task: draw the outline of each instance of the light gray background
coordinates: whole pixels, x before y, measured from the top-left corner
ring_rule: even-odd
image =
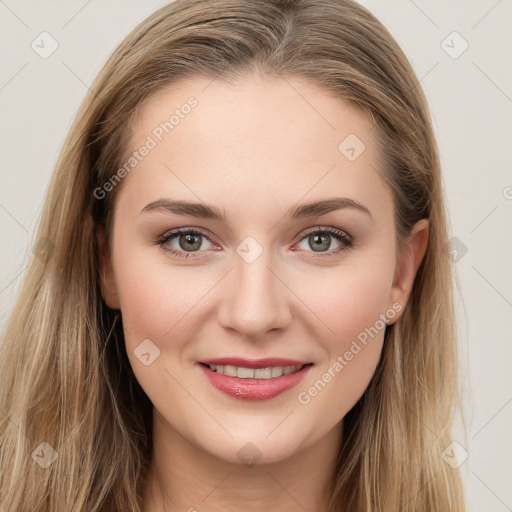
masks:
[[[512,347],[512,174],[511,170],[512,112],[512,30],[512,0],[481,0],[469,2],[449,0],[362,1],[390,30],[411,60],[429,100],[439,143],[453,236],[457,238],[455,267],[461,283],[461,292],[457,297],[466,415],[467,437],[459,425],[453,437],[470,455],[461,466],[470,511],[512,511],[512,390],[511,381]],[[44,197],[58,154],[76,111],[88,87],[113,49],[133,27],[166,2],[154,0],[66,1],[0,0],[0,103],[2,118],[0,138],[2,159],[0,181],[0,324],[3,330],[31,250]],[[58,43],[58,49],[46,59],[41,58],[30,46],[46,30]],[[469,46],[459,57],[465,40]]]

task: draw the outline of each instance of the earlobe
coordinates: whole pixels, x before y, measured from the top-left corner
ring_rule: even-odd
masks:
[[[428,244],[429,230],[429,224],[427,219],[422,219],[415,224],[412,229],[410,235],[402,248],[401,256],[395,274],[390,296],[390,304],[399,303],[402,307],[402,312],[408,300],[412,289],[417,272],[424,258]]]
[[[100,284],[103,298],[108,307],[112,309],[120,309],[119,300],[110,256],[106,241],[104,230],[102,226],[96,225],[95,232],[98,249],[100,280]]]

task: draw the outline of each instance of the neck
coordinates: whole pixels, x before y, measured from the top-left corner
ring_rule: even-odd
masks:
[[[295,512],[302,509],[311,512],[325,512],[333,488],[336,463],[341,444],[341,422],[323,437],[284,460],[270,463],[249,465],[223,460],[204,451],[184,438],[174,429],[154,410],[152,459],[144,487],[143,512],[173,512],[177,511],[198,512],[221,511],[268,512]]]

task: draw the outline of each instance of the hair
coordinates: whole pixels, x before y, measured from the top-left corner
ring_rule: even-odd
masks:
[[[142,485],[152,457],[152,404],[136,379],[127,357],[120,314],[108,307],[102,297],[95,226],[103,226],[109,244],[115,200],[123,185],[123,180],[101,200],[93,192],[113,177],[128,149],[131,121],[146,99],[186,78],[203,78],[238,82],[255,70],[264,78],[301,78],[354,105],[373,118],[383,176],[393,194],[398,248],[402,247],[417,220],[429,219],[429,242],[402,317],[386,329],[381,358],[367,390],[343,420],[343,440],[328,511],[347,510],[373,512],[464,510],[464,497],[459,471],[448,466],[440,456],[449,443],[455,411],[460,406],[451,265],[445,249],[448,233],[439,158],[427,103],[410,63],[387,29],[365,8],[351,0],[176,0],[155,12],[132,31],[113,52],[92,85],[79,110],[58,159],[44,206],[34,251],[2,339],[0,363],[0,504],[2,512],[69,510],[75,512],[142,511]],[[35,462],[38,454],[49,457],[56,450],[56,460],[46,468]]]

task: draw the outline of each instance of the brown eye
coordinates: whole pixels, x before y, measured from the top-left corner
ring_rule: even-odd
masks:
[[[352,239],[348,234],[335,228],[327,227],[325,228],[318,228],[305,234],[300,243],[303,244],[300,248],[310,252],[319,253],[326,253],[330,254],[337,253],[352,246]],[[335,245],[336,246],[332,247],[334,241]]]
[[[156,242],[162,247],[162,249],[178,257],[199,257],[214,245],[205,234],[195,229],[188,229],[180,228],[167,233],[161,236]],[[206,248],[204,245],[206,241]],[[198,253],[197,255],[193,253]]]
[[[202,235],[193,233],[186,234],[179,234],[179,246],[182,250],[189,251],[195,251],[199,250],[202,244]]]

